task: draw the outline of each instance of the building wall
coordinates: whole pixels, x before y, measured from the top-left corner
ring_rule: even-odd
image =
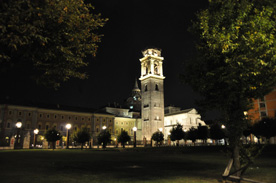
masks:
[[[262,98],[254,100],[253,101],[253,109],[252,109],[248,111],[248,114],[253,123],[258,121],[262,118],[264,117],[268,117],[272,118],[276,117],[275,115],[276,111],[276,89],[274,89],[274,90]]]
[[[2,127],[2,124],[4,128],[1,128],[1,133],[4,133],[5,137],[9,139],[15,134],[16,129],[15,125],[18,121],[22,122],[22,126],[21,130],[25,133],[29,132],[33,139],[33,130],[37,128],[39,131],[39,135],[43,136],[46,131],[54,127],[61,132],[63,136],[67,136],[66,135],[67,130],[65,126],[69,123],[72,125],[70,132],[71,133],[80,129],[86,126],[94,138],[99,133],[103,126],[106,126],[110,133],[114,136],[114,121],[115,115],[109,114],[94,113],[84,112],[79,112],[63,110],[44,109],[44,108],[31,107],[12,105],[7,105],[3,104],[5,105],[0,105],[0,122]]]
[[[172,128],[178,124],[182,125],[184,131],[188,131],[189,129],[193,127],[196,128],[200,125],[204,126],[206,125],[204,121],[201,120],[201,117],[194,108],[189,110],[184,110],[173,113],[169,113],[165,115],[164,134],[166,140],[167,138],[169,133]]]

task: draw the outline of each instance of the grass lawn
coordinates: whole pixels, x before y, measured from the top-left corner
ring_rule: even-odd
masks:
[[[221,182],[221,176],[226,166],[229,159],[221,150],[220,147],[166,147],[161,148],[144,148],[128,149],[88,150],[42,150],[6,150],[0,151],[0,183],[14,183],[18,182],[23,183],[29,183],[33,182],[42,183],[73,183],[77,182],[82,183],[92,183],[96,182],[103,183],[107,182],[132,183],[144,182],[159,183],[212,183]],[[276,146],[271,146],[266,148],[262,156],[257,159],[255,164],[248,170],[245,177],[262,181],[269,183],[276,183]]]

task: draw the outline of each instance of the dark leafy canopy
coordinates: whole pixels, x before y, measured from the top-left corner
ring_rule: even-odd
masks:
[[[98,48],[98,44],[101,40],[101,35],[97,33],[97,29],[103,26],[107,19],[100,18],[100,14],[92,14],[94,7],[89,4],[85,4],[83,0],[42,0],[38,1],[26,0],[2,0],[0,4],[0,62],[2,71],[10,72],[25,65],[33,70],[27,70],[25,74],[32,73],[37,82],[50,86],[57,87],[61,84],[59,83],[67,80],[72,77],[84,79],[88,76],[79,69],[89,64],[83,60],[88,55],[95,55]]]
[[[90,140],[90,136],[91,137],[89,132],[87,128],[82,128],[81,130],[77,132],[74,136],[74,141],[75,141],[82,144]]]
[[[220,124],[216,123],[214,125],[213,123],[210,127],[210,138],[214,140],[219,140],[225,138],[225,133],[223,129],[222,129]]]
[[[55,129],[51,129],[47,131],[46,130],[45,137],[48,142],[56,142],[56,141],[61,139],[62,137],[61,133]]]
[[[197,133],[198,131],[198,139],[200,139],[204,141],[205,142],[209,136],[209,130],[207,126],[198,126]]]
[[[160,144],[164,139],[164,134],[160,131],[158,131],[154,133],[153,134],[151,138],[153,140],[157,142],[159,146]]]
[[[259,136],[266,137],[268,140],[271,137],[276,136],[276,119],[270,118],[263,118],[263,119],[253,125],[253,131],[254,135],[258,137],[259,138],[261,137]]]
[[[131,138],[130,137],[127,132],[128,131],[123,130],[118,137],[118,142],[124,144],[129,141],[130,141]]]
[[[201,104],[208,108],[215,108],[221,110],[225,119],[227,131],[229,132],[229,144],[233,147],[234,165],[237,170],[239,167],[239,152],[240,138],[247,122],[244,112],[248,110],[251,106],[250,99],[262,97],[273,89],[276,84],[276,9],[276,5],[275,0],[209,0],[209,5],[208,9],[202,11],[197,14],[197,19],[193,24],[191,29],[195,34],[197,41],[196,47],[198,52],[198,57],[186,67],[183,77],[184,81],[192,86],[203,98]]]
[[[170,138],[172,141],[184,139],[185,137],[185,132],[183,130],[183,126],[179,124],[176,125],[178,126],[173,127],[170,132],[171,133]]]
[[[98,142],[99,146],[101,144],[103,144],[103,148],[105,148],[108,142],[109,144],[111,141],[111,134],[108,132],[110,131],[104,130],[100,132],[97,137]]]
[[[192,127],[191,127],[188,132],[187,137],[187,138],[193,142],[194,144],[197,138],[198,140],[198,130],[196,128]]]

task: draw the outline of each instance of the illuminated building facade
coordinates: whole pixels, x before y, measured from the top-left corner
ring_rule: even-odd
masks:
[[[164,80],[162,64],[163,64],[163,57],[161,57],[161,51],[157,49],[147,49],[142,52],[144,57],[140,59],[141,65],[141,75],[140,79],[141,83],[141,88],[142,100],[141,105],[142,119],[141,117],[142,123],[142,137],[146,139],[146,140],[150,140],[153,133],[159,130],[164,129],[164,93],[163,86]]]

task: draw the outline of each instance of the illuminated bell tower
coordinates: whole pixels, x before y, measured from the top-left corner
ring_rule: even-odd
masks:
[[[155,49],[150,48],[142,51],[144,57],[140,59],[141,65],[141,77],[139,78],[141,81],[141,90],[142,100],[141,105],[142,119],[142,137],[147,139],[147,141],[151,140],[152,134],[158,130],[164,130],[164,93],[163,86],[164,80],[162,64],[164,59],[161,55],[161,50]]]

